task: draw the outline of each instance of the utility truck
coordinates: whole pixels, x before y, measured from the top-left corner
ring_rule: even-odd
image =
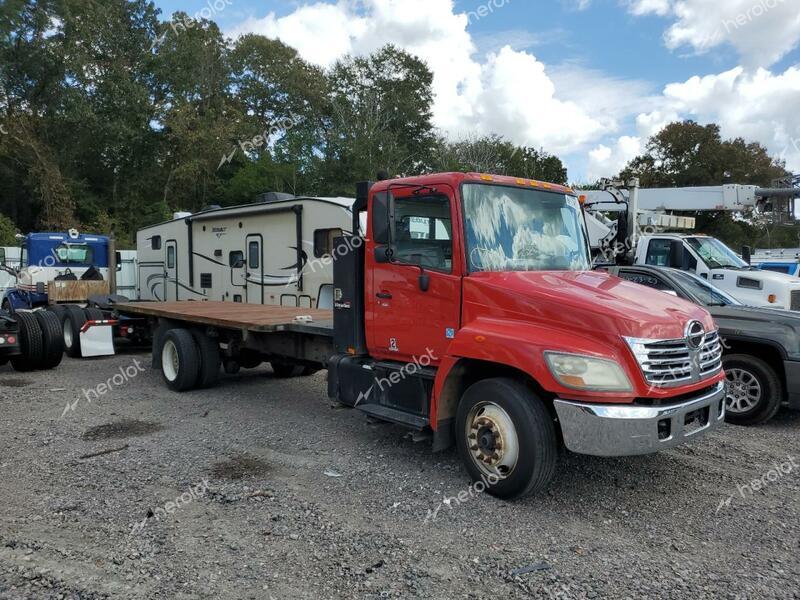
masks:
[[[785,274],[759,269],[749,264],[750,251],[745,247],[742,258],[718,239],[708,236],[681,232],[695,228],[695,219],[668,214],[669,211],[690,211],[741,212],[755,210],[761,199],[782,196],[793,198],[800,194],[797,188],[760,189],[755,186],[728,185],[717,187],[639,189],[638,179],[625,183],[604,181],[603,190],[586,192],[586,202],[592,245],[602,262],[670,267],[692,272],[705,279],[746,305],[796,311],[800,311],[800,279]],[[609,218],[608,214],[616,214],[616,219]]]
[[[497,497],[513,498],[545,489],[555,473],[560,444],[577,453],[600,456],[640,455],[660,451],[703,436],[724,422],[725,394],[721,340],[709,312],[694,304],[594,270],[582,208],[575,193],[566,187],[528,180],[482,174],[448,173],[358,184],[349,230],[332,244],[334,310],[212,301],[148,302],[119,305],[120,313],[149,319],[154,327],[153,360],[170,389],[181,392],[218,383],[221,362],[253,366],[269,360],[278,376],[299,374],[301,368],[328,369],[328,396],[375,418],[430,434],[434,451],[456,444],[469,475]]]

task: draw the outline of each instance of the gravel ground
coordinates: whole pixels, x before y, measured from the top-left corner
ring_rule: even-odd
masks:
[[[729,426],[696,444],[650,457],[602,459],[563,454],[558,478],[547,494],[511,504],[472,491],[454,451],[433,456],[427,443],[412,440],[401,428],[368,422],[359,412],[330,407],[324,375],[280,381],[265,367],[226,378],[219,388],[180,395],[167,391],[143,353],[90,361],[67,360],[56,371],[22,375],[0,366],[0,598],[395,598],[800,598],[800,470],[787,461],[800,461],[800,414],[783,411],[770,425],[748,429]],[[120,368],[136,375],[87,403],[82,390],[119,374]],[[762,477],[767,486],[753,493],[740,487]]]

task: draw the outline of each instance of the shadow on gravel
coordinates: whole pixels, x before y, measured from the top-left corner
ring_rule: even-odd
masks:
[[[764,425],[765,427],[773,429],[795,429],[800,423],[800,411],[796,410],[792,410],[785,406],[784,406],[771,421]]]
[[[123,420],[116,422],[102,425],[90,428],[81,435],[81,439],[87,441],[91,441],[113,439],[121,439],[138,436],[142,436],[154,433],[164,429],[160,424],[151,422],[146,422],[135,420]]]
[[[4,379],[0,380],[0,387],[6,387],[19,388],[27,386],[32,384],[32,382],[24,379],[16,379],[12,378],[10,379]]]
[[[232,457],[227,460],[216,463],[212,468],[210,472],[213,478],[220,479],[238,480],[250,477],[258,477],[263,476],[270,471],[270,466],[263,460],[243,454],[239,454]]]

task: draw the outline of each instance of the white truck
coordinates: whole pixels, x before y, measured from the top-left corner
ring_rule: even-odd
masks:
[[[800,279],[789,275],[759,269],[749,264],[749,249],[743,249],[744,259],[718,239],[704,235],[667,232],[695,229],[695,219],[668,214],[668,211],[711,211],[746,212],[756,209],[764,198],[785,197],[793,199],[800,195],[800,190],[793,188],[762,189],[755,186],[730,185],[711,187],[640,189],[636,179],[626,185],[619,182],[605,182],[602,190],[587,192],[584,200],[592,246],[604,262],[673,267],[695,273],[712,283],[746,305],[800,311]]]

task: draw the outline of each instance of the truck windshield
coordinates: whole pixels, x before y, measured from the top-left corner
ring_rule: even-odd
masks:
[[[681,285],[688,293],[707,306],[741,306],[740,302],[696,275],[683,271],[672,270],[671,274]]]
[[[481,184],[465,184],[463,189],[468,265],[471,272],[490,271],[579,271],[591,269],[590,253],[578,199],[573,196],[537,190]]]
[[[687,238],[689,244],[706,264],[710,269],[721,268],[747,268],[749,265],[735,254],[730,248],[716,238]]]
[[[85,244],[62,244],[53,249],[53,253],[60,264],[91,265],[93,256],[92,248]]]

